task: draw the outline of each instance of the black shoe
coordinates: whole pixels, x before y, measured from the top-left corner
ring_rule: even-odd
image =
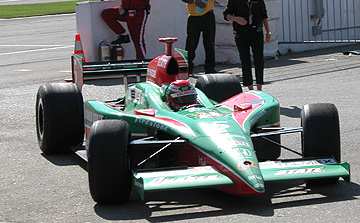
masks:
[[[115,40],[110,43],[115,44],[129,43],[130,41],[129,35],[127,34],[125,35],[119,35],[119,37]]]
[[[209,69],[205,69],[205,74],[208,74],[219,73],[213,68]]]

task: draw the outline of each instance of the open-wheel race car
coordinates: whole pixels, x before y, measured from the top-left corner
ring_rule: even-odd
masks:
[[[38,141],[41,149],[45,154],[55,154],[63,152],[71,148],[87,162],[90,191],[94,201],[101,203],[124,203],[128,201],[132,188],[136,189],[143,200],[146,192],[203,187],[209,187],[236,195],[258,195],[265,193],[265,183],[269,181],[304,180],[310,184],[335,184],[341,176],[346,182],[350,182],[350,167],[348,163],[340,163],[340,136],[338,112],[334,104],[309,104],[304,106],[301,113],[301,127],[285,128],[280,126],[280,112],[278,100],[263,91],[255,91],[242,92],[241,84],[237,76],[230,74],[211,74],[199,76],[194,87],[188,80],[188,75],[180,75],[179,60],[173,56],[171,47],[176,38],[159,38],[167,44],[167,54],[156,57],[148,64],[146,82],[138,82],[128,87],[124,96],[118,99],[107,101],[90,100],[83,102],[81,89],[82,81],[81,75],[76,77],[75,83],[55,83],[39,86],[36,102],[36,121]],[[280,135],[301,131],[302,154],[280,144]],[[282,148],[292,151],[303,157],[289,160],[278,159]],[[180,86],[187,86],[184,91]]]

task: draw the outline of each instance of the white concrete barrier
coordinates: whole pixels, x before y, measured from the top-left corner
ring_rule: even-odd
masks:
[[[146,58],[153,58],[164,53],[164,48],[163,44],[158,42],[156,38],[163,37],[177,37],[179,41],[174,44],[175,48],[185,49],[186,37],[187,15],[186,4],[179,0],[174,1],[166,0],[151,0],[150,3],[152,7],[145,29],[145,37],[147,52]],[[99,52],[98,50],[100,42],[106,39],[111,41],[117,38],[117,37],[102,19],[101,14],[102,10],[121,5],[121,0],[115,1],[95,1],[81,2],[76,5],[76,16],[77,30],[80,35],[83,46],[86,61],[89,62],[99,61]],[[231,22],[225,21],[222,17],[222,13],[227,4],[227,0],[215,0],[215,12],[217,27],[215,44],[216,54],[216,62],[221,63],[238,63],[239,61],[234,39]],[[276,33],[276,27],[279,13],[278,0],[268,0],[266,3],[268,7],[268,12],[273,13],[269,16],[271,19],[271,28],[273,33]],[[204,64],[205,55],[201,37],[196,53],[195,65]],[[268,57],[275,57],[277,49],[277,43],[274,39],[271,44],[265,44],[265,55]],[[125,52],[124,59],[135,59],[135,50],[132,43],[123,44]],[[127,29],[126,23],[122,22],[122,25]]]

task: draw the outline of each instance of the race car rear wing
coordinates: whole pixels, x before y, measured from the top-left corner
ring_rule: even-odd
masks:
[[[100,62],[82,62],[82,57],[74,53],[71,58],[72,64],[72,78],[64,80],[77,84],[81,90],[84,81],[93,80],[104,79],[119,78],[123,78],[125,88],[127,89],[128,85],[128,77],[136,77],[136,82],[141,82],[141,76],[146,76],[147,67],[151,59],[139,60],[132,60]]]
[[[127,90],[129,77],[136,77],[136,82],[140,82],[142,76],[146,76],[149,63],[153,60],[152,59],[132,60],[111,61],[99,62],[83,62],[83,58],[77,54],[73,54],[71,57],[72,71],[72,79],[67,79],[64,81],[72,82],[78,85],[81,90],[82,88],[83,82],[89,80],[105,79],[116,78],[122,78],[124,82],[125,90]],[[183,50],[175,48],[173,54],[178,63],[179,67],[179,74],[186,73],[188,72],[187,67],[187,52]]]

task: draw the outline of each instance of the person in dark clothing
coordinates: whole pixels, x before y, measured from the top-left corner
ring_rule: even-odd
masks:
[[[248,87],[249,90],[254,90],[251,68],[250,46],[252,50],[254,61],[257,90],[262,90],[264,70],[264,39],[263,26],[265,27],[266,33],[266,42],[269,42],[271,38],[271,34],[268,23],[268,17],[265,4],[263,0],[229,0],[226,10],[223,13],[225,21],[233,21],[233,27],[235,36],[235,40],[239,53],[242,65],[243,81],[243,85]]]
[[[195,58],[195,52],[198,45],[201,32],[202,32],[203,42],[205,53],[205,65],[204,67],[205,73],[216,73],[218,72],[214,69],[215,65],[215,16],[213,11],[214,9],[214,0],[181,0],[187,4],[188,15],[187,28],[187,34],[186,45],[185,49],[188,53],[189,74],[193,74],[193,68],[194,66],[193,61]]]
[[[123,26],[118,22],[121,21],[126,22],[132,40],[136,51],[136,59],[144,59],[146,56],[146,48],[144,36],[145,32],[145,28],[150,8],[149,1],[151,0],[122,0],[122,5],[117,7],[111,8],[106,9],[102,11],[101,15],[103,19],[112,31],[118,35],[118,38],[111,43],[115,44],[130,43],[130,38]]]

